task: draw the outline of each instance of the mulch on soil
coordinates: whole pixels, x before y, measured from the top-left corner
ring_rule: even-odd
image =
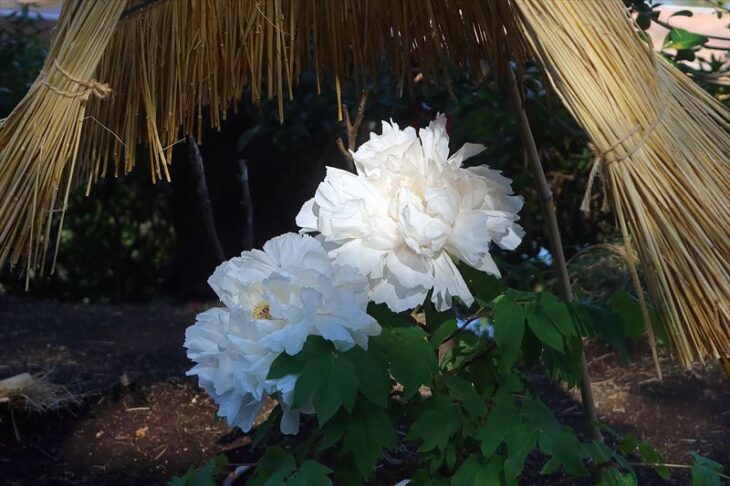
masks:
[[[253,462],[261,450],[251,450],[251,438],[215,419],[215,405],[184,372],[191,367],[183,350],[184,331],[204,305],[197,303],[181,305],[159,302],[142,305],[95,305],[64,303],[19,296],[0,295],[0,379],[22,372],[47,373],[49,378],[82,398],[81,405],[41,416],[16,413],[11,417],[6,408],[0,410],[0,483],[11,485],[38,484],[164,484],[193,465],[201,465],[219,453],[225,453],[233,463]],[[621,433],[633,432],[652,443],[670,463],[688,464],[688,451],[696,451],[730,467],[730,382],[717,366],[688,372],[678,369],[667,353],[662,353],[664,381],[657,381],[646,350],[636,350],[633,361],[625,366],[612,350],[594,342],[586,347],[600,419]],[[534,383],[562,421],[580,427],[583,419],[577,392],[565,390],[536,375]],[[677,469],[671,482],[664,482],[648,471],[641,474],[642,484],[686,484],[688,472]],[[385,485],[401,478],[389,473],[386,465],[377,476]]]

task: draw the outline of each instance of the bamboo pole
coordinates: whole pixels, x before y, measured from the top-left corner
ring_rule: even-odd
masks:
[[[553,265],[559,284],[561,298],[567,302],[573,302],[573,294],[561,240],[552,193],[542,167],[536,145],[525,110],[521,94],[514,74],[507,64],[505,75],[508,93],[517,119],[521,137],[526,150],[530,167],[533,175],[546,222],[550,248],[553,259]],[[591,434],[595,440],[603,441],[603,437],[597,425],[598,419],[592,391],[590,375],[588,370],[584,351],[581,349],[579,368],[580,374],[580,394]]]

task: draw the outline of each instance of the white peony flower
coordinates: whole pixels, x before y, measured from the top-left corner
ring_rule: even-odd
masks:
[[[250,430],[264,403],[265,396],[279,392],[284,413],[281,424],[282,433],[298,432],[299,412],[314,413],[310,406],[297,410],[290,409],[296,377],[288,376],[275,380],[266,380],[272,362],[282,351],[292,355],[300,352],[308,336],[318,335],[332,342],[337,349],[343,351],[358,345],[367,349],[368,337],[380,334],[380,326],[366,311],[368,301],[367,280],[354,269],[333,263],[320,242],[311,237],[289,233],[268,241],[262,250],[249,251],[220,265],[208,281],[226,307],[207,310],[198,315],[196,323],[187,329],[185,344],[188,357],[197,364],[186,374],[198,376],[200,386],[207,391],[220,406],[218,414],[245,431]]]
[[[330,167],[312,200],[305,203],[297,217],[297,224],[306,232],[320,232],[331,254],[338,263],[353,266],[370,278],[370,297],[377,303],[385,303],[396,312],[413,308],[423,302],[429,290],[433,289],[432,300],[440,311],[451,307],[452,298],[457,296],[470,305],[474,300],[451,257],[457,258],[480,270],[499,276],[499,271],[488,251],[492,242],[504,249],[515,249],[521,241],[524,230],[516,223],[523,199],[512,194],[511,181],[485,166],[466,169],[461,167],[463,161],[483,151],[483,145],[466,144],[449,158],[445,116],[439,115],[429,126],[416,132],[411,126],[401,131],[397,124],[384,122],[382,135],[371,134],[370,139],[353,154],[358,175]]]

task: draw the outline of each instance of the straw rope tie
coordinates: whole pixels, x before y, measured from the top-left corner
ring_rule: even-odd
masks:
[[[580,206],[581,212],[590,213],[590,202],[592,198],[593,186],[594,181],[601,168],[606,168],[611,164],[627,160],[643,148],[651,135],[660,124],[667,110],[667,106],[664,106],[652,123],[643,133],[640,140],[631,150],[627,151],[622,155],[612,159],[607,158],[608,154],[615,151],[631,137],[641,130],[641,125],[636,126],[627,132],[624,136],[614,143],[601,153],[597,153],[595,147],[591,146],[592,150],[597,154],[592,163],[592,167],[589,176],[585,193]],[[609,211],[605,181],[602,176],[603,193],[604,194],[601,211],[605,212]]]
[[[84,88],[80,91],[64,90],[55,86],[48,80],[49,76],[48,73],[42,71],[40,75],[44,78],[42,84],[47,87],[52,91],[59,95],[71,98],[79,98],[86,101],[92,94],[101,99],[105,98],[111,93],[111,89],[108,84],[99,82],[93,79],[86,81],[74,76],[62,68],[58,61],[54,60],[52,68],[56,70],[69,80]]]

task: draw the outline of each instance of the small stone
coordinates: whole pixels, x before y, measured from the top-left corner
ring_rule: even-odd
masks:
[[[138,428],[135,432],[135,436],[140,439],[145,438],[149,430],[148,426]]]

